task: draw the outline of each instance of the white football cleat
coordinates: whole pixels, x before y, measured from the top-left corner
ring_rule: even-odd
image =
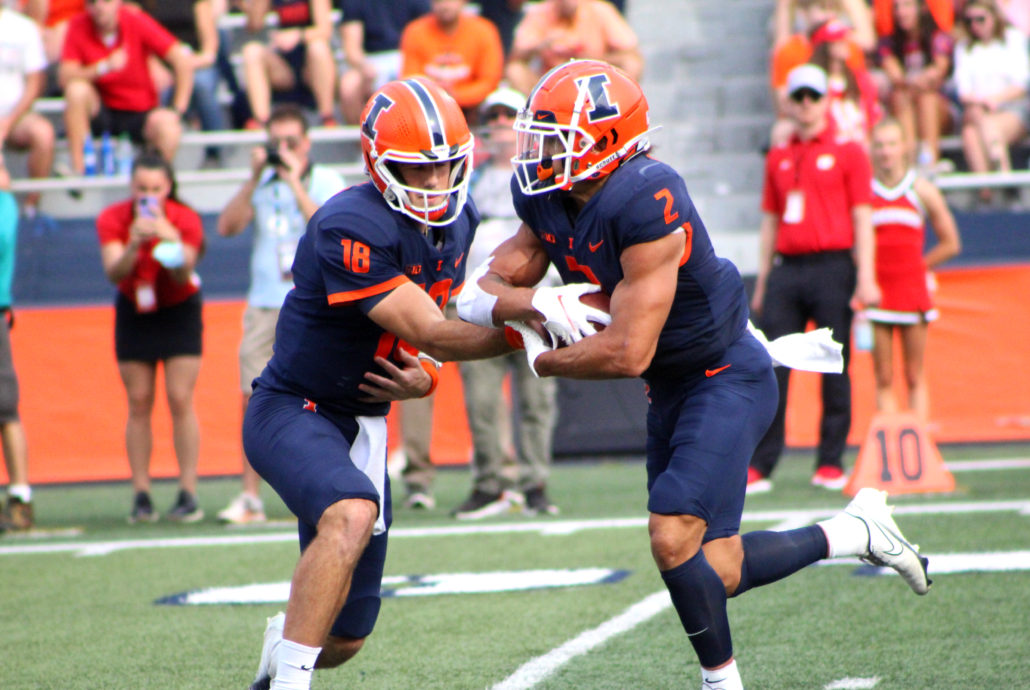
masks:
[[[892,568],[899,573],[916,594],[925,595],[932,583],[927,574],[928,559],[919,554],[918,546],[910,544],[904,537],[891,515],[893,508],[886,504],[887,492],[863,487],[845,509],[845,513],[863,522],[868,530],[869,538],[867,552],[859,557],[864,561],[877,566]]]
[[[285,620],[285,613],[281,612],[267,620],[267,625],[265,631],[261,657],[258,670],[254,681],[249,690],[267,690],[275,676],[275,669],[272,664],[272,660],[283,637],[283,631]]]

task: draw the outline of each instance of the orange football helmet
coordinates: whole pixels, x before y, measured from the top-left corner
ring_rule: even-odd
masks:
[[[371,96],[364,109],[361,118],[361,142],[366,171],[391,208],[423,223],[435,226],[447,225],[460,214],[466,202],[471,174],[474,140],[461,109],[448,93],[424,76],[389,82]],[[449,160],[450,168],[447,186],[441,190],[415,187],[406,183],[398,164],[435,164]]]
[[[648,103],[639,85],[614,66],[600,60],[573,60],[553,68],[540,79],[528,98],[526,107],[518,114],[514,127],[517,133],[517,153],[512,160],[521,189],[527,194],[544,193],[555,189],[568,190],[575,182],[602,177],[611,173],[627,158],[650,148]]]

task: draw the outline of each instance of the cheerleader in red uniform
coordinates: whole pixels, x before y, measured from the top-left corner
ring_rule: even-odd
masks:
[[[883,295],[880,305],[865,312],[874,329],[873,355],[877,389],[876,398],[878,410],[886,412],[898,411],[899,406],[892,389],[894,331],[899,331],[910,408],[924,420],[928,419],[929,405],[924,370],[924,358],[927,324],[938,316],[931,297],[932,269],[960,252],[960,240],[955,221],[941,193],[933,183],[917,175],[908,165],[903,133],[900,125],[895,119],[886,119],[875,127],[872,134],[872,162],[874,168],[872,218],[876,236],[876,276]],[[925,222],[929,219],[938,243],[924,255]]]

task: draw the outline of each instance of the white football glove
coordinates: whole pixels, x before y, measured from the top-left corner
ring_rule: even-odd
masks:
[[[530,304],[545,317],[544,326],[552,336],[555,346],[559,339],[571,344],[580,341],[583,337],[594,335],[597,331],[595,324],[599,323],[608,326],[611,322],[611,315],[584,304],[579,299],[582,295],[601,291],[600,286],[588,283],[580,283],[551,287],[536,288]]]
[[[523,322],[517,321],[506,321],[505,325],[514,329],[522,336],[527,359],[531,370],[535,376],[540,377],[535,368],[535,361],[543,353],[554,349],[551,344],[546,342],[534,329]]]

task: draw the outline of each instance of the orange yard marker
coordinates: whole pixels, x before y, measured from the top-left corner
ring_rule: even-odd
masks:
[[[955,487],[954,476],[947,470],[937,447],[922,421],[915,414],[908,412],[878,414],[872,420],[849,480],[843,491],[847,496],[855,495],[860,488],[870,487],[887,491],[891,494],[912,493],[944,493],[953,491]]]

